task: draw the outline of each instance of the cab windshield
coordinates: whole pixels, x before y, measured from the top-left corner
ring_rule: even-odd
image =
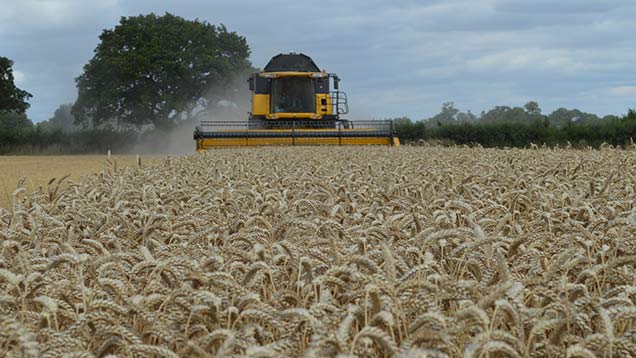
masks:
[[[289,78],[279,78],[272,81],[271,102],[272,113],[315,113],[315,98],[314,87],[311,79],[302,77],[291,77]]]

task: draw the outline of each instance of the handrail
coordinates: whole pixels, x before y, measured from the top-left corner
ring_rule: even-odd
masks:
[[[348,100],[346,92],[340,91],[330,91],[331,103],[332,103],[333,113],[338,115],[343,114],[349,114]]]

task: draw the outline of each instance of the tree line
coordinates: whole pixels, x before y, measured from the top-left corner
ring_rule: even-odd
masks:
[[[481,145],[485,147],[527,147],[531,145],[569,145],[580,148],[597,147],[604,143],[618,146],[631,145],[636,138],[636,110],[630,108],[623,116],[607,115],[603,117],[575,109],[559,108],[547,115],[543,114],[537,102],[531,101],[520,107],[497,106],[489,111],[484,111],[478,116],[469,111],[462,112],[451,102],[444,103],[440,112],[433,117],[417,121],[404,117],[393,119],[398,137],[405,143],[432,142],[453,145]]]

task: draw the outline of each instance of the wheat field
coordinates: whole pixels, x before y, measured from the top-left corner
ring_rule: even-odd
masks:
[[[116,163],[120,166],[136,165],[137,161],[136,155],[113,155],[109,157],[105,155],[65,155],[33,156],[29,155],[11,156],[0,155],[0,207],[6,208],[12,204],[11,193],[18,184],[30,192],[46,187],[50,180],[57,180],[66,177],[63,183],[79,180],[84,175],[101,171],[108,162],[111,167]],[[144,157],[142,161],[148,159]]]
[[[627,357],[636,351],[636,249],[635,232],[636,151],[607,148],[590,152],[565,149],[399,148],[320,148],[267,148],[222,150],[104,171],[58,189],[56,181],[40,192],[12,190],[13,207],[0,210],[0,355],[18,357],[301,357]]]

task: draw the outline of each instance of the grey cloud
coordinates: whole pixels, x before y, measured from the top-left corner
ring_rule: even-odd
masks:
[[[561,0],[557,1],[549,0],[535,0],[531,1],[521,0],[496,0],[494,6],[498,11],[515,13],[532,14],[574,14],[593,13],[606,12],[612,9],[633,5],[633,2],[629,0]]]

